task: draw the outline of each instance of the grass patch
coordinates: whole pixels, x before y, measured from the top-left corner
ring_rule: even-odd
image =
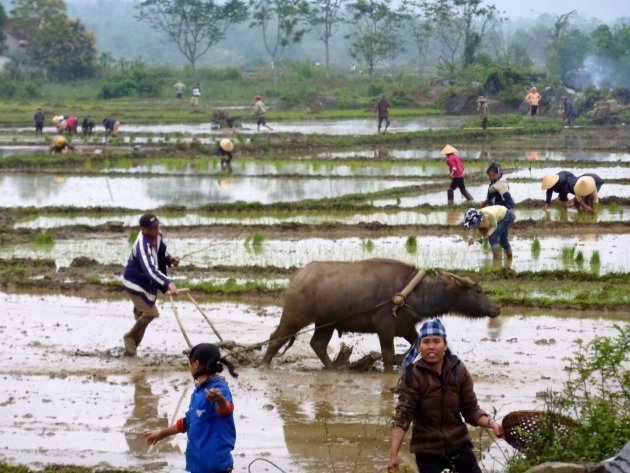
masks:
[[[409,236],[406,241],[405,245],[406,249],[409,254],[415,254],[417,251],[417,240],[416,236]]]
[[[531,244],[531,251],[532,255],[536,260],[540,255],[541,249],[541,245],[539,239],[535,236]]]
[[[131,231],[129,236],[128,238],[128,242],[131,244],[133,244],[136,240],[139,234],[140,230],[136,229],[135,229]]]
[[[368,240],[362,240],[362,241],[361,245],[364,252],[366,252],[370,253],[374,250],[375,246],[374,242],[370,239],[366,239]]]
[[[38,245],[45,246],[53,245],[55,242],[55,238],[54,233],[50,230],[49,229],[42,232],[35,236],[34,242]]]

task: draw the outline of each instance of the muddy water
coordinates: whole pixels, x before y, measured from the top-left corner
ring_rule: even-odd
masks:
[[[175,217],[160,216],[163,226],[168,227],[227,224],[258,225],[275,225],[287,223],[321,224],[327,222],[337,222],[350,225],[366,222],[376,222],[387,225],[458,225],[462,219],[462,210],[436,210],[429,213],[413,210],[400,210],[398,211],[357,213],[350,211],[335,211],[323,213],[280,213],[237,216],[210,216],[194,212]],[[539,209],[518,209],[518,216],[520,220],[571,222],[624,222],[630,220],[630,207],[620,207],[612,210],[608,208],[599,209],[597,215],[581,213],[571,210],[564,212],[554,207],[546,211]],[[30,217],[15,221],[14,228],[54,228],[75,225],[97,226],[113,222],[129,227],[137,226],[138,215],[126,215],[114,214],[97,217],[56,215],[49,214],[44,216]]]
[[[391,198],[381,199],[374,199],[373,204],[377,206],[397,205],[404,208],[413,207],[424,204],[440,205],[447,203],[447,195],[446,190],[448,186],[445,182],[444,191],[430,192],[417,196],[405,197],[401,197],[399,202],[395,199]],[[510,182],[508,177],[510,192],[516,204],[521,201],[529,199],[535,199],[544,200],[546,195],[545,191],[541,190],[540,186],[540,182]],[[625,197],[630,195],[630,185],[622,184],[604,184],[599,193],[600,198],[612,196]],[[486,197],[488,188],[488,184],[467,186],[466,187],[477,203],[484,201]],[[465,202],[465,200],[458,190],[455,190],[455,203]],[[557,194],[553,196],[556,198]]]
[[[349,261],[372,257],[381,257],[399,259],[423,267],[435,267],[465,269],[475,269],[492,266],[491,251],[476,244],[470,249],[465,240],[468,234],[463,232],[444,237],[430,236],[417,236],[415,249],[407,247],[407,237],[385,237],[368,240],[357,238],[305,238],[297,240],[264,240],[260,246],[255,246],[242,240],[207,239],[203,238],[181,238],[169,240],[169,251],[173,254],[180,255],[196,252],[181,263],[204,267],[213,265],[299,267],[316,260],[332,260]],[[565,269],[578,271],[625,272],[630,271],[630,254],[627,250],[630,244],[630,234],[600,234],[594,233],[563,237],[539,236],[540,253],[532,252],[532,238],[519,238],[517,233],[510,238],[515,257],[512,266],[515,271]],[[54,244],[45,246],[33,244],[13,245],[0,247],[0,258],[21,257],[41,259],[54,259],[59,267],[66,267],[77,257],[91,258],[103,263],[124,263],[130,250],[130,244],[125,237],[82,240],[74,239],[57,240]],[[590,262],[595,252],[599,252],[600,264],[592,268]],[[579,251],[583,257],[583,262],[575,261]]]
[[[94,206],[140,208],[153,208],[168,204],[196,207],[211,202],[255,201],[263,203],[334,197],[350,193],[369,192],[412,184],[414,182],[394,179],[352,180],[340,180],[322,178],[291,180],[228,176],[212,178],[200,176],[121,177],[83,176],[57,176],[20,173],[0,177],[0,207],[43,206],[72,206],[85,207]]]
[[[6,341],[0,348],[0,400],[0,437],[3,458],[36,466],[51,462],[136,468],[142,471],[182,472],[185,435],[179,435],[148,451],[139,434],[166,425],[185,413],[192,382],[187,374],[183,350],[186,346],[169,307],[160,301],[161,317],[150,325],[136,360],[122,357],[121,337],[132,321],[129,301],[91,301],[70,297],[42,297],[0,294],[0,329]],[[239,364],[239,380],[227,377],[235,398],[237,435],[235,471],[244,473],[255,458],[265,458],[294,473],[318,473],[332,471],[382,472],[388,460],[389,421],[395,401],[392,390],[396,382],[396,375],[335,372],[324,372],[309,346],[307,333],[282,357],[275,360],[270,371]],[[574,339],[591,340],[594,335],[615,335],[613,324],[629,320],[602,319],[600,314],[585,312],[578,319],[550,313],[508,314],[494,320],[445,316],[443,320],[449,335],[450,347],[463,359],[474,376],[481,408],[497,412],[497,419],[514,410],[544,407],[540,394],[549,389],[559,390],[566,376],[563,358],[575,350]],[[281,308],[226,304],[201,304],[224,338],[246,344],[265,340],[277,323]],[[208,326],[189,302],[177,301],[178,310],[192,343],[215,340]],[[500,472],[504,454],[512,451],[501,441],[487,451],[489,439],[474,434],[476,448],[485,449],[484,467]],[[342,341],[354,347],[353,360],[378,348],[377,336],[344,334]],[[273,471],[260,460],[251,467],[251,471]],[[341,341],[334,336],[329,351],[336,354]],[[409,466],[414,462],[404,446],[403,462]],[[406,351],[407,343],[398,339],[396,352]],[[261,353],[250,355],[251,361],[260,360]]]

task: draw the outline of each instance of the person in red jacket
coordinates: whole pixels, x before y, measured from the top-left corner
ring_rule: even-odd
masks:
[[[471,194],[466,189],[464,181],[464,167],[460,157],[456,154],[458,150],[452,146],[447,144],[442,150],[442,154],[445,155],[451,178],[451,182],[448,191],[447,189],[448,202],[451,203],[454,201],[454,189],[458,188],[464,197],[469,201],[474,200]]]

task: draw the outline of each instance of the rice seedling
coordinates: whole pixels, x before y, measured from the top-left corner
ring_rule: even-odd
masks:
[[[581,251],[577,251],[577,253],[575,257],[575,261],[578,265],[582,265],[584,262],[584,255],[582,251],[580,250]]]
[[[53,232],[49,229],[35,236],[35,244],[44,246],[53,245],[55,242],[55,238]]]
[[[248,235],[243,245],[249,250],[252,249],[255,254],[259,254],[263,252],[263,243],[265,239],[264,235],[256,233],[252,235]]]
[[[575,258],[576,250],[575,246],[571,246],[571,247],[566,246],[561,248],[561,258],[564,263],[572,263]]]
[[[415,254],[417,251],[417,240],[416,236],[409,236],[406,241],[405,245],[407,252],[411,254]]]
[[[139,231],[138,229],[135,229],[131,231],[128,239],[128,242],[132,244],[136,241],[137,237],[138,237]]]
[[[612,213],[616,213],[619,209],[619,207],[617,203],[616,202],[612,202],[608,207],[608,210]]]
[[[375,246],[374,242],[370,239],[368,239],[362,241],[362,245],[363,251],[371,252],[374,250]]]
[[[594,250],[591,256],[590,263],[591,266],[597,266],[601,265],[601,261],[600,254],[598,250]]]
[[[539,239],[535,236],[531,244],[531,251],[532,255],[536,260],[540,255],[541,249],[541,245]]]

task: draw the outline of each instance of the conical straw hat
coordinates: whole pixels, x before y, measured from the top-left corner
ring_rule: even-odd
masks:
[[[224,138],[225,139],[221,139],[219,144],[220,144],[221,149],[222,149],[227,152],[231,152],[232,151],[234,147],[233,143],[230,139]]]
[[[452,146],[447,144],[442,150],[441,153],[445,155],[453,154],[458,152],[458,150]]]
[[[553,187],[559,180],[559,176],[556,174],[552,175],[548,175],[544,176],[544,177],[541,184],[541,189],[543,190],[547,190]]]
[[[596,189],[596,183],[594,178],[590,176],[581,176],[577,181],[574,187],[574,192],[576,196],[586,196],[592,194]]]

